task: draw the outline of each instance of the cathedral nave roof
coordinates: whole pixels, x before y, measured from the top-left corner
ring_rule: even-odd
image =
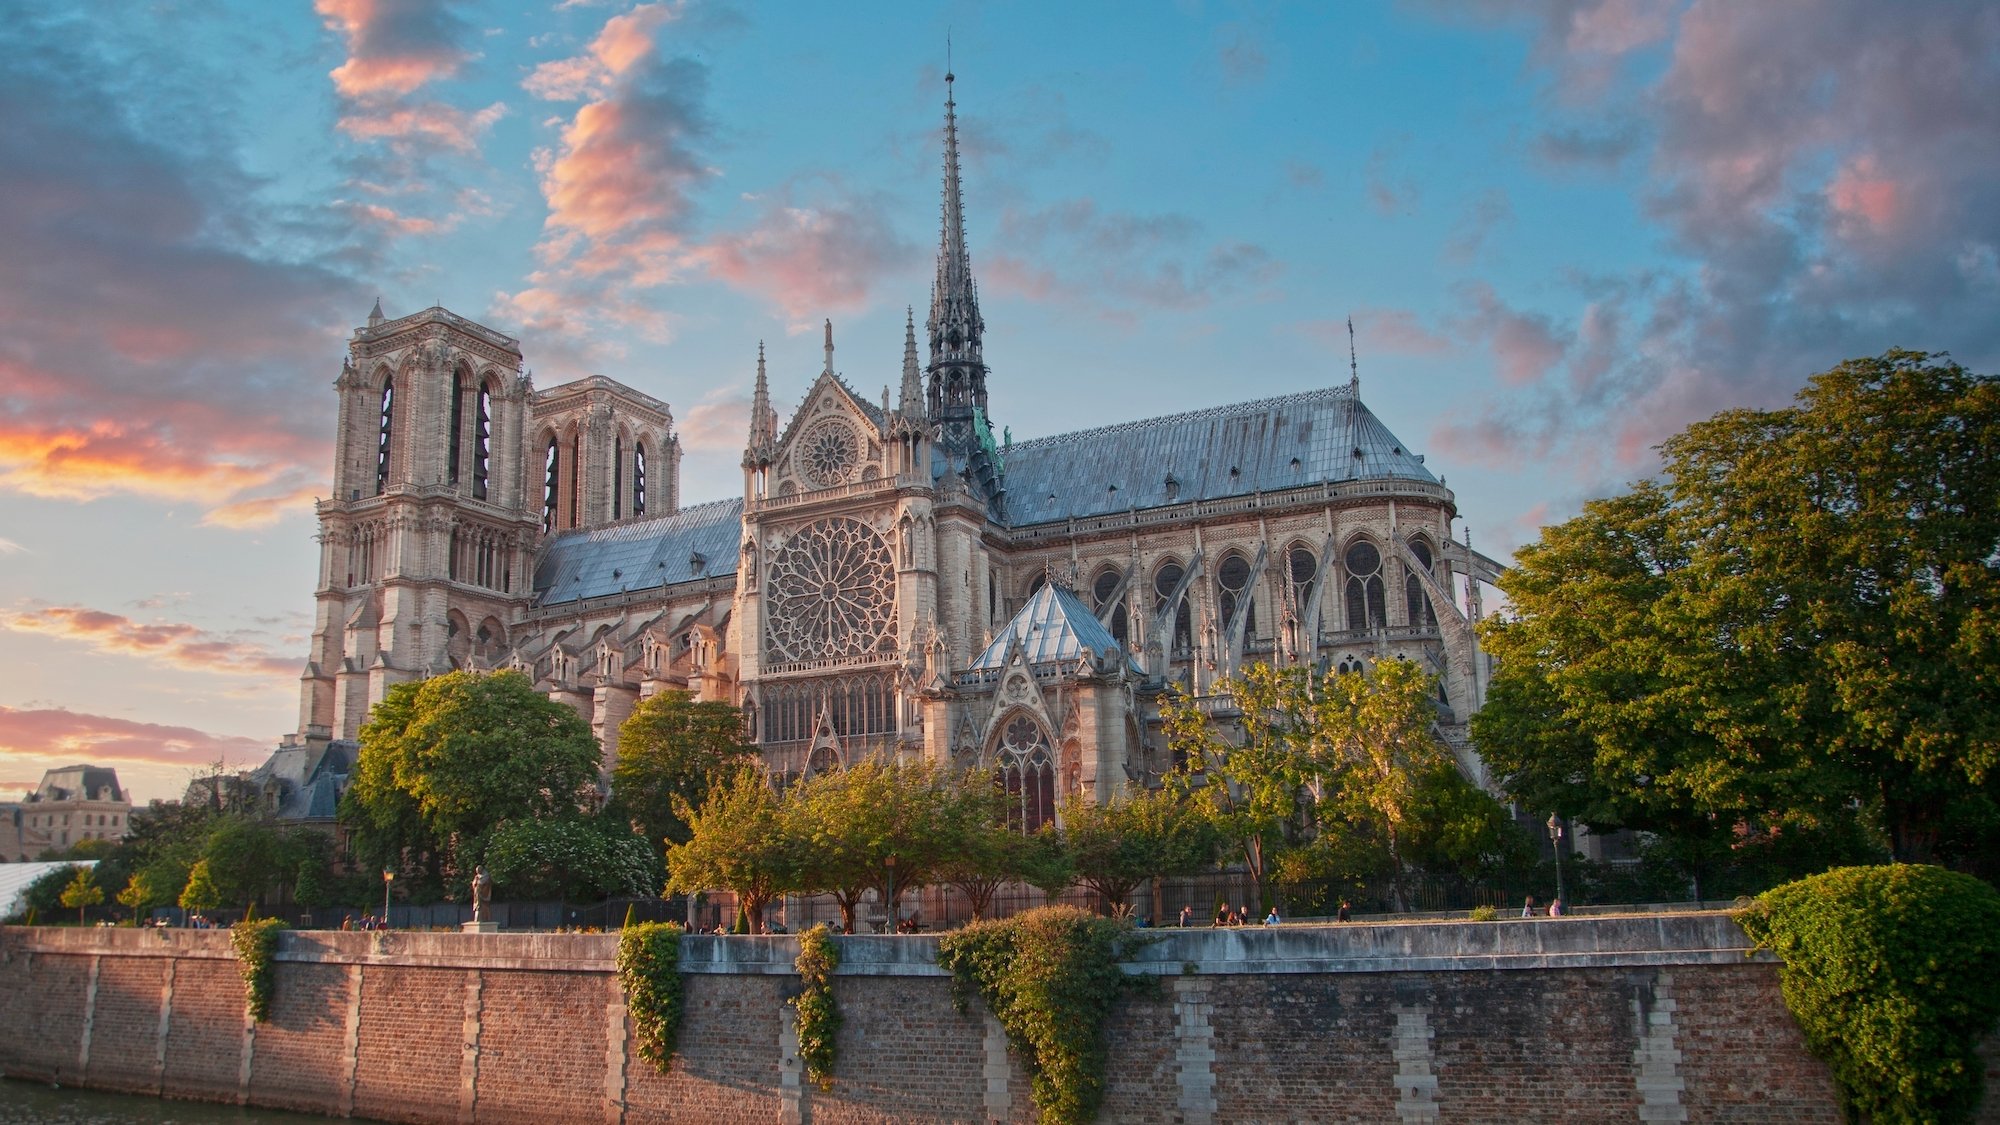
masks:
[[[1004,449],[1008,521],[1015,526],[1285,489],[1326,482],[1390,479],[1436,484],[1438,478],[1362,402],[1348,385],[1339,386],[1018,442]]]
[[[542,548],[535,574],[536,606],[546,606],[736,573],[743,504],[740,497],[684,507],[673,515],[559,534]]]

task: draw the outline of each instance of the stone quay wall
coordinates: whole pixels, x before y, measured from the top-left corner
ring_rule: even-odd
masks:
[[[0,930],[0,1073],[64,1084],[406,1122],[856,1122],[1033,1121],[1028,1080],[995,1020],[978,1004],[957,1012],[931,936],[845,936],[835,990],[843,1015],[833,1089],[821,1092],[803,1079],[787,998],[797,993],[795,937],[686,937],[686,1009],[677,1058],[666,1075],[638,1058],[613,968],[617,935],[285,932],[279,945],[271,1019],[251,1024],[226,931],[12,928]],[[1110,1056],[1103,1120],[1161,1122],[1838,1122],[1839,1112],[1827,1070],[1809,1056],[1778,992],[1777,967],[1722,913],[1557,919],[1162,930],[1126,967],[1159,980],[1119,1001],[1106,1030]],[[1989,1094],[1984,1121],[2000,1121],[2000,1096]],[[1989,1086],[2000,1087],[2000,1066],[1988,1051]]]

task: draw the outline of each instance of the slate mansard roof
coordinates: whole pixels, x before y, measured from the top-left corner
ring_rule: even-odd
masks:
[[[535,605],[545,606],[658,587],[694,580],[735,574],[742,523],[743,500],[734,498],[686,507],[672,515],[591,530],[561,533],[542,549],[534,577]]]
[[[1362,403],[1353,389],[1346,385],[1018,442],[1003,450],[1008,521],[1015,526],[1285,489],[1325,482],[1384,479],[1439,483],[1415,455]]]
[[[1019,644],[1024,660],[1031,665],[1076,661],[1087,654],[1095,661],[1108,665],[1116,661],[1124,648],[1075,594],[1050,582],[1038,589],[970,666],[974,669],[1000,669],[1006,666],[1012,645]]]

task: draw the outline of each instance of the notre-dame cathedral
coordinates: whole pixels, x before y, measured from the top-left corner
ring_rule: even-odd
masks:
[[[1499,566],[1453,537],[1454,495],[1360,400],[1358,379],[1273,398],[1017,442],[994,435],[977,292],[961,212],[957,125],[946,76],[941,247],[923,336],[909,323],[896,400],[869,401],[836,372],[830,324],[824,364],[791,419],[775,412],[760,348],[739,497],[682,507],[679,443],[667,404],[601,376],[538,390],[525,375],[520,341],[436,307],[390,320],[378,305],[352,337],[340,374],[335,494],[318,505],[322,549],[311,654],[302,678],[300,726],[262,771],[292,817],[328,817],[362,722],[390,685],[455,669],[516,669],[589,721],[611,763],[622,723],[641,699],[670,688],[736,704],[774,771],[819,771],[870,755],[930,760],[995,771],[1032,827],[1052,818],[1061,793],[1107,797],[1157,781],[1173,764],[1155,723],[1158,697],[1171,684],[1200,696],[1251,661],[1352,668],[1402,655],[1439,673],[1442,726],[1469,777],[1486,780],[1464,732],[1487,679],[1471,623]]]

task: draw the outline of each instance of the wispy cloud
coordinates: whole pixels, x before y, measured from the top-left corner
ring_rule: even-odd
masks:
[[[79,642],[101,652],[132,656],[181,668],[189,668],[232,675],[294,677],[304,664],[299,657],[275,654],[243,638],[214,633],[190,624],[175,622],[142,622],[124,615],[81,606],[54,606],[0,611],[0,628]]]
[[[1079,197],[1038,209],[1009,208],[1002,213],[998,244],[1007,249],[993,256],[984,272],[991,287],[1038,300],[1056,302],[1124,317],[1138,310],[1185,310],[1203,307],[1219,299],[1251,291],[1276,279],[1283,267],[1261,246],[1241,241],[1208,241],[1198,220],[1178,213],[1138,214],[1100,207],[1094,200]]]
[[[197,767],[219,760],[246,761],[268,754],[270,743],[256,739],[215,734],[193,728],[144,722],[59,709],[24,709],[0,705],[0,752],[14,759],[39,759],[46,768],[84,761],[115,766],[125,763]]]

